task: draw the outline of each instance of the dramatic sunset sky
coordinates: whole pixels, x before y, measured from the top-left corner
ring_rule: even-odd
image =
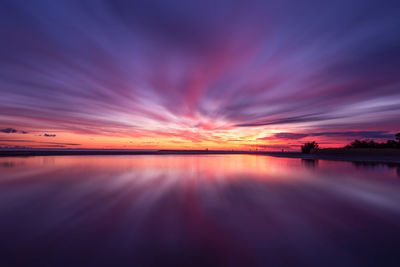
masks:
[[[176,0],[110,1],[58,0],[38,1],[0,0],[0,147],[65,148],[198,149],[253,149],[257,146],[264,150],[297,149],[304,141],[315,140],[323,147],[341,146],[356,138],[372,138],[380,141],[393,138],[393,134],[400,131],[400,1],[350,1],[346,0],[326,1],[244,1],[208,0],[194,1]]]

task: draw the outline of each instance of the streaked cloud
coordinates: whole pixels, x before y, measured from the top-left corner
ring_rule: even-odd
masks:
[[[95,147],[107,146],[118,148],[133,138],[132,148],[139,144],[160,148],[184,146],[229,148],[237,143],[228,140],[257,140],[269,142],[260,138],[280,131],[282,140],[299,140],[307,137],[330,138],[330,144],[344,144],[353,132],[364,132],[364,138],[380,138],[386,134],[371,134],[380,131],[395,132],[400,124],[400,97],[399,88],[400,50],[397,45],[400,41],[400,11],[397,1],[336,1],[214,1],[210,0],[198,1],[159,0],[137,1],[102,0],[90,1],[31,1],[5,0],[0,3],[0,29],[3,34],[0,46],[0,128],[23,129],[35,136],[46,131],[57,133],[57,140]],[[153,139],[158,143],[146,143],[146,139]],[[349,134],[332,134],[338,132]]]
[[[259,140],[283,139],[291,139],[295,140],[302,139],[308,137],[318,137],[322,136],[327,137],[345,137],[364,138],[375,139],[373,138],[380,139],[394,139],[394,134],[392,134],[387,131],[346,131],[344,132],[328,132],[306,133],[291,133],[287,132],[277,133],[272,136],[268,137],[259,138]]]
[[[18,131],[16,129],[10,128],[4,128],[6,129],[1,129],[0,132],[5,133],[15,133]]]

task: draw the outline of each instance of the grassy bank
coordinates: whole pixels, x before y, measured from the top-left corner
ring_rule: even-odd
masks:
[[[376,148],[328,148],[324,149],[319,149],[312,152],[311,153],[311,154],[316,155],[334,155],[339,156],[343,155],[356,156],[372,156],[383,157],[400,157],[400,149],[396,149]]]

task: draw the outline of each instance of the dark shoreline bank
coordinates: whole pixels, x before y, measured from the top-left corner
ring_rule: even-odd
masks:
[[[385,151],[379,151],[376,153],[370,150],[366,151],[359,150],[355,151],[336,149],[328,149],[309,154],[305,154],[298,152],[277,152],[255,151],[210,150],[0,150],[0,157],[18,157],[41,156],[62,156],[85,155],[217,155],[221,154],[232,155],[244,154],[251,155],[265,155],[277,157],[294,158],[309,160],[326,160],[345,161],[368,162],[391,163],[396,163],[400,164],[400,151],[396,152],[385,153]]]

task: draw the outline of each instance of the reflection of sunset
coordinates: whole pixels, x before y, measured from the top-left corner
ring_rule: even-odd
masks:
[[[84,166],[87,172],[99,172],[110,173],[124,171],[139,175],[145,175],[146,177],[157,176],[161,174],[173,177],[180,176],[185,179],[194,179],[243,178],[248,174],[261,179],[271,179],[287,177],[297,168],[300,170],[301,166],[298,160],[294,159],[278,159],[271,157],[252,155],[168,155],[156,156],[146,155],[144,156],[75,156],[43,157],[15,158],[5,161],[22,170],[24,169],[29,170],[39,166],[46,171],[58,171],[67,170],[71,171],[75,168]],[[13,169],[4,169],[5,172]]]
[[[360,0],[310,1],[282,0],[52,0],[0,0],[0,266],[139,266],[311,266],[368,266],[375,264],[400,267],[399,241],[400,237],[400,74],[400,0]]]
[[[398,33],[400,12],[396,1],[364,1],[362,6],[343,0],[309,4],[298,1],[278,5],[272,1],[217,1],[213,0],[191,1],[178,0],[108,1],[71,2],[67,0],[47,1],[34,4],[10,0],[2,0],[6,3],[0,7],[2,40],[0,47],[0,148],[44,148],[151,149],[298,150],[301,144],[315,139],[322,147],[340,147],[357,138],[385,141],[398,131],[399,119],[399,53],[396,45],[400,42]]]
[[[210,179],[214,180],[223,179],[245,179],[249,175],[253,178],[264,180],[280,180],[283,182],[287,179],[302,179],[310,176],[310,171],[323,170],[328,173],[332,171],[332,177],[336,177],[336,167],[337,163],[328,161],[303,160],[287,158],[277,158],[268,156],[256,155],[149,155],[120,156],[115,155],[111,156],[59,156],[55,157],[49,156],[41,156],[22,158],[0,158],[0,167],[4,174],[12,174],[15,168],[25,171],[29,176],[33,170],[39,167],[44,171],[54,173],[63,172],[67,173],[82,169],[87,173],[93,173],[102,172],[106,174],[125,172],[133,177],[144,176],[148,178],[161,176],[160,175],[175,179],[178,177],[191,180],[201,179]],[[345,176],[350,176],[355,171],[353,165],[348,163],[341,164],[342,171]]]
[[[134,266],[139,260],[142,266],[152,266],[155,258],[162,263],[169,262],[171,266],[181,266],[182,260],[213,266],[210,262],[228,266],[233,262],[245,266],[252,266],[254,262],[261,266],[268,266],[271,261],[285,266],[287,254],[298,263],[307,266],[323,266],[327,258],[337,257],[345,265],[365,266],[365,247],[370,250],[369,256],[382,260],[387,256],[398,255],[396,250],[400,236],[399,220],[400,182],[394,165],[359,165],[349,162],[319,160],[315,161],[251,155],[145,155],[141,156],[57,156],[35,157],[0,157],[0,247],[3,251],[12,250],[1,262],[21,262],[21,258],[30,263],[39,258],[53,266],[79,266],[83,259],[89,256],[91,266],[101,266],[105,263],[130,263],[122,266]],[[344,250],[337,237],[343,238],[352,245]]]

